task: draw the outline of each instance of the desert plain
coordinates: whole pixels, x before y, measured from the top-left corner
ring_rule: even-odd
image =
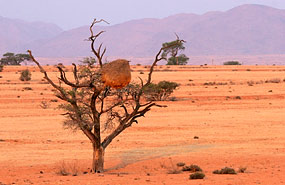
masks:
[[[79,184],[120,185],[151,184],[158,185],[162,184],[225,185],[238,185],[253,184],[274,185],[285,184],[285,66],[188,66],[157,66],[153,75],[153,81],[158,82],[162,80],[174,81],[180,84],[179,88],[171,95],[171,101],[157,102],[168,107],[164,108],[154,108],[146,114],[146,117],[139,119],[139,124],[135,124],[119,135],[106,150],[105,157],[105,172],[100,174],[89,173],[92,159],[92,147],[88,139],[79,131],[75,132],[67,129],[63,129],[62,122],[65,118],[61,115],[63,111],[56,108],[62,102],[55,97],[51,86],[43,80],[43,76],[35,66],[5,66],[0,76],[0,184],[52,184]],[[189,172],[178,173],[180,169],[175,165],[180,162],[199,165],[206,175],[204,179],[196,180],[189,180]],[[132,66],[132,81],[138,80],[138,76],[145,79],[147,75],[148,67],[142,66]],[[243,168],[246,172],[233,175],[219,175],[211,172],[224,167],[231,167],[237,171]],[[32,73],[31,81],[23,82],[19,80],[20,71],[28,68]],[[54,65],[45,67],[52,79],[56,80],[58,73]],[[70,175],[64,176],[59,172],[64,168],[70,171]]]

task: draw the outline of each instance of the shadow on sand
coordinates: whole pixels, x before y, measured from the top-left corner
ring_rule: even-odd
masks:
[[[106,169],[106,171],[122,168],[130,164],[135,163],[141,161],[158,158],[163,157],[178,155],[179,155],[191,152],[196,152],[201,149],[204,149],[212,147],[212,145],[169,145],[171,146],[153,147],[145,147],[128,150],[123,151],[116,156],[119,157],[121,161],[119,164],[113,167]]]

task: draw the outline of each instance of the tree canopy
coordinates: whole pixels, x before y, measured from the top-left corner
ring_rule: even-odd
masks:
[[[186,65],[189,59],[185,54],[182,54],[178,55],[179,52],[185,50],[185,46],[184,45],[185,41],[178,38],[176,38],[178,39],[170,42],[166,42],[162,44],[163,51],[162,53],[162,57],[163,57],[167,60],[167,64],[165,65]],[[168,59],[167,56],[170,55],[170,56]]]
[[[9,52],[6,53],[2,55],[4,56],[0,59],[0,65],[22,65],[20,64],[24,61],[28,61],[31,60],[30,55],[28,54],[16,54]]]

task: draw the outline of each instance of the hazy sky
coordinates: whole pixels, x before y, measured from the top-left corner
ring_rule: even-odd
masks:
[[[84,25],[88,25],[92,22],[93,18],[104,19],[111,23],[111,25],[135,19],[146,18],[160,18],[179,13],[191,13],[202,14],[209,11],[224,11],[243,4],[260,4],[282,9],[285,9],[285,0],[99,0],[22,0],[0,0],[0,16],[11,18],[17,18],[29,21],[41,21],[54,23],[66,30]]]

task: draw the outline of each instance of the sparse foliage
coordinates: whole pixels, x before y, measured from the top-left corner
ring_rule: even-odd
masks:
[[[168,58],[168,61],[166,65],[186,65],[188,62],[189,58],[184,54],[180,54],[180,55],[175,57],[171,56],[172,57]]]
[[[170,56],[167,60],[167,64],[165,65],[186,65],[189,59],[185,54],[182,54],[178,55],[179,51],[181,51],[185,50],[184,44],[185,42],[184,40],[180,40],[178,36],[177,35],[177,40],[169,42],[166,42],[162,44],[162,47],[166,49],[163,49],[162,57],[163,57],[166,59],[169,54],[170,54]]]
[[[88,38],[91,43],[91,49],[95,56],[100,69],[96,70],[89,65],[80,66],[79,68],[73,63],[73,79],[71,80],[66,77],[66,73],[61,66],[57,66],[60,74],[60,83],[58,84],[51,80],[47,73],[37,60],[33,56],[30,50],[28,52],[33,61],[40,69],[48,83],[56,90],[56,96],[64,102],[59,107],[67,112],[63,114],[66,118],[64,125],[69,128],[81,130],[88,138],[92,144],[93,150],[93,155],[92,172],[97,173],[103,172],[104,156],[105,150],[115,137],[116,137],[127,128],[133,125],[133,123],[138,123],[139,119],[154,107],[165,107],[153,102],[150,100],[146,101],[142,97],[144,93],[144,89],[151,84],[154,67],[160,60],[164,59],[161,55],[162,52],[166,47],[161,48],[156,55],[153,63],[149,69],[148,77],[146,81],[140,80],[140,84],[134,84],[132,83],[119,89],[112,88],[104,85],[101,79],[101,71],[104,67],[102,62],[106,49],[102,49],[102,44],[95,50],[95,41],[104,31],[94,34],[93,29],[94,25],[105,20],[96,20],[95,18],[90,27],[91,36]],[[104,139],[101,137],[101,133],[106,130],[107,126],[109,132]],[[177,43],[182,42],[181,40],[177,40]]]
[[[84,57],[86,58],[82,58],[84,59],[80,61],[82,64],[83,65],[88,65],[86,66],[93,67],[96,63],[96,59],[93,57]]]
[[[161,81],[157,84],[153,83],[151,83],[143,88],[144,96],[145,96],[147,100],[154,101],[163,101],[167,100],[167,99],[179,85],[179,84],[175,82],[165,81]]]
[[[27,69],[22,71],[21,70],[20,78],[18,78],[22,81],[30,81],[31,79],[31,72]]]
[[[3,65],[0,65],[0,72],[2,72],[4,67]]]

